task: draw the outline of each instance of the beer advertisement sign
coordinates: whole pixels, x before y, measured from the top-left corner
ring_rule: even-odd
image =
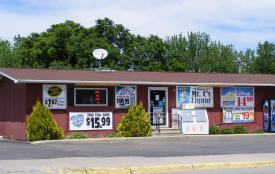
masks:
[[[67,96],[66,85],[52,84],[43,84],[43,104],[49,109],[66,109],[67,107]]]
[[[252,87],[235,87],[231,88],[221,88],[221,106],[222,108],[239,107],[254,107],[254,88]]]

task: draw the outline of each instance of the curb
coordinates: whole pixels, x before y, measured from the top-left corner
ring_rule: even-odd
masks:
[[[173,139],[192,138],[208,138],[227,137],[247,136],[275,136],[275,133],[264,133],[262,134],[226,134],[220,135],[222,134],[216,135],[187,135],[167,136],[162,136],[142,137],[130,137],[110,138],[98,138],[78,139],[72,139],[52,140],[47,140],[28,142],[31,144],[59,144],[70,143],[79,144],[84,143],[103,142],[116,142],[127,141],[146,140],[152,140],[169,139]]]
[[[45,171],[51,173],[57,173],[76,174],[95,174],[93,173],[100,174],[118,174],[141,173],[162,172],[174,171],[195,170],[211,169],[226,168],[238,168],[253,167],[274,166],[275,166],[275,161],[256,161],[252,162],[231,162],[209,163],[191,164],[175,165],[157,166],[139,167],[117,168],[82,168],[78,169],[68,168],[50,169],[46,169]]]

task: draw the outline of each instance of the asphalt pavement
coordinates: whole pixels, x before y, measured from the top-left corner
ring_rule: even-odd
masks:
[[[144,138],[127,138],[76,140],[48,141],[42,142],[34,142],[37,144],[31,144],[27,142],[8,140],[0,140],[0,173],[16,173],[16,172],[36,174],[45,173],[78,173],[82,172],[91,173],[130,173],[130,169],[132,173],[143,172],[164,172],[195,171],[203,169],[212,170],[218,168],[226,168],[230,167],[239,168],[248,167],[275,166],[275,136],[272,133],[263,135],[218,136],[194,136],[176,137]]]

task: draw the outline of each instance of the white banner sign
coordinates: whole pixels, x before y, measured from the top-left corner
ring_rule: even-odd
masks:
[[[67,97],[66,85],[50,84],[43,84],[43,104],[49,109],[66,109],[67,107]]]
[[[192,105],[196,108],[212,108],[213,106],[213,88],[207,87],[200,87],[190,86],[192,87],[184,86],[178,86],[177,89],[177,107],[181,107],[179,106],[181,105],[185,106]],[[188,108],[183,108],[186,109]]]
[[[70,112],[69,115],[69,129],[72,130],[112,130],[113,128],[113,113],[111,112]]]

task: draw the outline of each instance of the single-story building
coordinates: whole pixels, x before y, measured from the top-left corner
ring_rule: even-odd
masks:
[[[132,104],[142,102],[145,109],[148,113],[150,122],[152,126],[159,125],[166,128],[177,127],[173,122],[173,112],[191,109],[202,109],[207,111],[207,120],[210,126],[215,125],[221,128],[232,128],[237,125],[244,125],[251,131],[259,129],[263,129],[263,104],[265,99],[270,99],[275,98],[275,75],[249,74],[196,73],[172,72],[148,72],[126,71],[107,71],[73,70],[30,69],[12,68],[0,68],[0,135],[22,140],[26,140],[26,121],[31,112],[37,100],[39,100],[49,108],[53,114],[54,118],[63,129],[65,134],[69,134],[75,131],[80,131],[92,136],[92,135],[107,136],[116,131],[117,126],[124,115]]]

